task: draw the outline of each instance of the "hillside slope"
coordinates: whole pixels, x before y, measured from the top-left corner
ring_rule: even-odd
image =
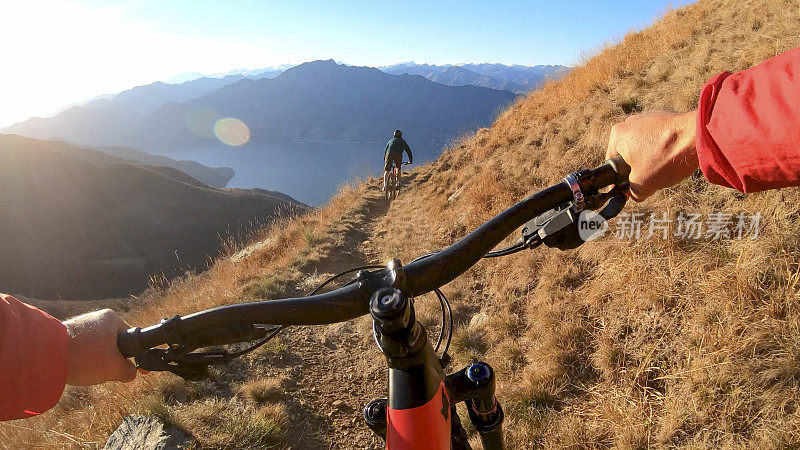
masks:
[[[222,246],[221,238],[237,237],[260,221],[305,207],[298,202],[264,192],[213,189],[173,168],[138,166],[120,163],[117,158],[56,142],[36,140],[4,134],[0,139],[0,202],[3,212],[0,220],[0,290],[38,298],[100,298],[137,294],[147,287],[150,276],[161,275],[170,278],[188,269],[204,269],[208,257],[218,252]]]
[[[505,408],[509,448],[794,448],[800,440],[800,386],[799,191],[794,189],[745,196],[710,185],[698,175],[627,210],[631,212],[734,211],[763,215],[758,240],[691,241],[673,236],[636,241],[600,240],[570,252],[542,249],[484,262],[444,288],[459,318],[453,343],[454,369],[475,357],[491,362],[499,377],[498,395]],[[346,188],[325,208],[266,229],[237,259],[221,258],[205,276],[184,278],[149,296],[126,318],[142,326],[176,313],[182,314],[217,305],[308,291],[330,271],[342,270],[364,258],[371,262],[397,256],[405,261],[449,244],[513,202],[562,178],[565,173],[601,162],[610,126],[633,112],[694,107],[699,87],[715,72],[745,68],[800,43],[798,3],[780,0],[759,1],[701,0],[694,5],[669,13],[651,28],[608,47],[564,79],[526,97],[503,114],[494,125],[454,145],[436,162],[413,171],[407,179],[412,183],[386,211],[366,207],[375,185]],[[369,353],[369,322],[364,318],[342,325],[292,330],[271,346],[198,384],[152,373],[131,384],[68,390],[56,411],[26,421],[24,428],[0,423],[0,441],[20,448],[31,441],[50,446],[90,446],[102,443],[125,414],[145,411],[189,429],[208,447],[381,448],[375,441],[361,441],[366,428],[358,422],[358,409],[384,388],[375,368],[381,364],[377,349]],[[331,364],[355,368],[352,379],[344,379],[345,370],[329,370]],[[330,379],[303,378],[307,374],[327,373]],[[422,320],[427,320],[424,300],[419,302]],[[349,253],[350,258],[326,258],[335,253]],[[343,401],[331,413],[330,406],[333,398]],[[354,342],[354,329],[365,341]],[[327,349],[339,359],[323,357]],[[364,239],[359,247],[349,238]]]
[[[653,446],[780,448],[800,443],[800,417],[795,406],[800,399],[800,299],[798,265],[800,258],[799,190],[790,189],[747,196],[711,185],[700,174],[627,210],[635,213],[675,216],[678,212],[762,214],[758,239],[695,240],[674,236],[646,238],[631,240],[605,239],[568,252],[544,249],[484,263],[447,287],[460,307],[481,310],[486,320],[462,324],[456,337],[461,363],[474,356],[494,364],[500,377],[499,396],[505,404],[512,446],[643,448]],[[611,125],[636,112],[694,109],[701,85],[716,72],[743,69],[800,44],[800,8],[796,2],[703,0],[668,14],[650,29],[626,36],[619,45],[610,46],[559,82],[550,84],[508,109],[492,127],[460,142],[418,175],[428,181],[413,187],[388,211],[381,240],[384,257],[398,255],[404,260],[448,244],[514,202],[577,169],[601,162]]]

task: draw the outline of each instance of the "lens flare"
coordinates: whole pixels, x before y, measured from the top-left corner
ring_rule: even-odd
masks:
[[[249,141],[250,135],[250,131],[245,123],[238,119],[230,117],[226,117],[218,120],[214,126],[214,133],[221,142],[231,146],[240,146],[245,144]]]
[[[187,112],[185,119],[186,125],[189,130],[196,135],[205,139],[214,139],[214,127],[216,122],[221,118],[221,114],[209,108],[196,108]]]

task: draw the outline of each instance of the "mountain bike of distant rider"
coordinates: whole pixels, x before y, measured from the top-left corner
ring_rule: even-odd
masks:
[[[386,200],[391,200],[396,198],[400,191],[401,169],[399,166],[393,166],[390,171],[384,173],[384,192]],[[407,165],[411,162],[403,162],[403,165]]]

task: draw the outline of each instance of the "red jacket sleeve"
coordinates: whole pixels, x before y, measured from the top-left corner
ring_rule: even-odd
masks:
[[[698,105],[697,140],[696,146],[701,170],[712,183],[734,188],[744,192],[753,192],[800,185],[800,47],[774,57],[752,68],[736,73],[723,72],[712,78],[702,89]]]
[[[59,321],[44,312],[23,303],[11,296],[0,294],[0,420],[18,419],[41,413],[53,407],[59,400],[64,388],[67,376],[68,350],[68,339],[66,327]]]

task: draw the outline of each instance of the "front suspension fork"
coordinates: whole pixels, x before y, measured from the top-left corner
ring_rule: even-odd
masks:
[[[454,404],[464,401],[467,408],[470,420],[479,433],[484,450],[502,450],[504,446],[502,427],[504,416],[503,410],[495,395],[495,379],[494,372],[491,366],[484,362],[476,362],[453,374],[447,376],[446,383]]]
[[[503,411],[495,396],[495,377],[491,366],[481,362],[473,363],[460,371],[445,377],[442,367],[431,346],[424,328],[416,320],[412,303],[399,289],[383,288],[374,293],[370,303],[370,312],[373,317],[376,342],[386,357],[389,368],[389,399],[377,399],[366,405],[363,412],[365,423],[386,442],[390,450],[396,446],[404,448],[470,449],[465,432],[456,413],[455,404],[465,402],[471,421],[479,433],[485,450],[502,450],[504,446],[502,434]]]
[[[446,377],[445,381],[452,403],[452,427],[453,449],[469,449],[465,432],[456,413],[455,405],[463,400],[466,405],[470,420],[479,433],[484,450],[501,450],[505,448],[503,439],[502,426],[504,415],[502,408],[495,396],[495,379],[493,370],[488,363],[478,362],[470,365],[461,370]],[[364,407],[363,417],[368,427],[384,440],[386,439],[388,404],[387,398],[374,399]]]

